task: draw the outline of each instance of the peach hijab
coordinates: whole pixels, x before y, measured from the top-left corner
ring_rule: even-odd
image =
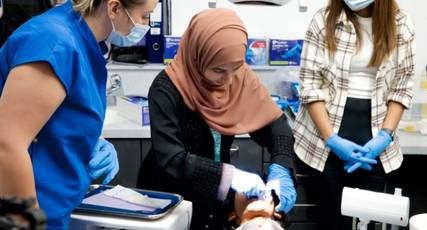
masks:
[[[209,9],[201,12],[193,17],[181,40],[176,57],[165,70],[171,80],[180,93],[186,105],[193,111],[199,112],[210,127],[225,135],[243,134],[257,130],[277,119],[282,115],[282,111],[274,103],[265,87],[260,82],[256,75],[245,62],[245,55],[247,44],[247,32],[241,20],[234,11],[226,9]],[[239,62],[245,63],[232,75],[228,76],[222,82],[214,84],[204,74],[208,68],[219,67],[225,64]]]

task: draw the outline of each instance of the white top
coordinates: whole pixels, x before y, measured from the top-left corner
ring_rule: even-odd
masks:
[[[349,78],[349,82],[348,97],[364,99],[371,99],[377,71],[377,68],[373,67],[367,67],[370,61],[373,54],[373,46],[372,23],[372,18],[364,18],[358,16],[358,20],[360,25],[361,31],[361,45],[360,49],[353,57],[351,61]]]

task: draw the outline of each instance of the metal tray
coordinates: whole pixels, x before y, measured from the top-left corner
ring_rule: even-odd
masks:
[[[160,208],[150,212],[146,211],[136,211],[124,209],[114,208],[98,205],[85,204],[81,203],[73,212],[77,214],[80,213],[93,214],[105,216],[122,217],[141,219],[152,219],[150,220],[161,218],[177,206],[178,206],[183,199],[181,195],[170,193],[139,189],[132,189],[135,191],[153,198],[164,199],[168,199],[172,201],[169,205],[164,208],[160,209]],[[91,185],[90,189],[87,193],[84,198],[88,198],[89,197],[100,193],[106,190],[113,188],[113,186],[105,185]]]

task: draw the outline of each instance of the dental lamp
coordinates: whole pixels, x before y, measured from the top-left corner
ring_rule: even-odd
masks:
[[[395,195],[354,188],[344,187],[342,195],[341,210],[343,216],[357,217],[359,221],[357,229],[363,230],[367,230],[367,227],[370,221],[375,221],[398,226],[407,226],[409,217],[409,206],[410,202],[408,197],[401,196],[401,189],[395,188]]]

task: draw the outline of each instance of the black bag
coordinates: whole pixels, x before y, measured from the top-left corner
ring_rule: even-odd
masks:
[[[18,0],[0,0],[0,7],[2,8],[3,14],[0,18],[0,48],[10,35],[20,26],[25,22],[32,17],[42,13],[51,8],[52,8],[52,4],[50,0],[24,0],[26,1]]]
[[[7,198],[9,199],[0,198],[0,230],[8,230],[12,229],[23,230],[42,230],[46,229],[47,218],[43,211],[39,209],[34,208],[35,199],[29,198],[29,199]],[[20,217],[20,220],[16,219],[16,215]]]

